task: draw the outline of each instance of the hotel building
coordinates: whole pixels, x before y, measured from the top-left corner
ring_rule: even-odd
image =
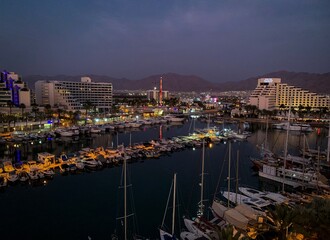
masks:
[[[39,105],[51,105],[52,107],[56,105],[70,111],[74,111],[83,109],[85,104],[89,103],[99,111],[107,112],[111,110],[112,104],[112,97],[113,89],[111,83],[100,83],[92,82],[91,78],[87,77],[82,77],[80,82],[64,81],[38,81],[35,83],[36,99],[36,103]]]
[[[281,106],[299,108],[299,106],[306,107],[311,107],[312,110],[322,108],[324,107],[329,108],[330,106],[330,98],[324,95],[319,95],[300,88],[288,85],[289,84],[281,83],[281,78],[259,78],[257,87],[250,96],[249,100],[249,104],[257,106],[261,110],[275,110],[275,109],[279,110]]]
[[[4,107],[8,106],[8,102],[12,102],[13,106],[19,107],[22,103],[23,104],[27,107],[31,107],[31,92],[29,88],[28,90],[27,84],[21,80],[17,73],[12,72],[2,71],[0,75],[0,107]]]

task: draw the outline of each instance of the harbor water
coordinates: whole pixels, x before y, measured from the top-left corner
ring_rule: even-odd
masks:
[[[113,233],[121,234],[123,226],[123,190],[121,181],[123,170],[122,166],[113,166],[94,171],[84,171],[73,174],[62,174],[58,173],[51,179],[47,179],[36,182],[16,183],[1,189],[0,196],[1,215],[0,222],[0,239],[89,239],[110,239]],[[158,229],[162,221],[171,184],[173,174],[177,172],[178,206],[176,228],[177,236],[183,227],[182,216],[195,216],[200,196],[200,180],[202,153],[202,148],[188,148],[155,158],[128,163],[127,168],[128,181],[127,194],[128,214],[133,214],[128,223],[129,231],[151,239],[159,239]],[[88,137],[49,139],[45,142],[25,143],[15,147],[2,145],[0,158],[10,157],[14,161],[36,159],[38,152],[49,152],[58,156],[62,153],[74,153],[85,147],[115,147],[121,144],[125,146],[136,143],[149,141],[153,139],[168,138],[192,133],[194,128],[205,128],[207,123],[189,120],[183,124],[175,125],[155,125],[142,128],[132,131],[112,132],[93,135]],[[251,123],[249,131],[253,134],[245,141],[235,141],[231,143],[231,185],[234,190],[236,180],[241,185],[256,187],[265,190],[280,190],[281,186],[270,183],[259,178],[257,173],[253,171],[250,157],[259,157],[259,151],[257,147],[266,142],[273,151],[282,154],[286,135],[284,131],[270,129],[266,130],[266,125],[261,123],[255,124]],[[205,148],[205,184],[204,191],[206,207],[221,189],[226,189],[228,184],[228,142],[222,142]],[[309,148],[325,150],[327,144],[328,129],[316,129],[305,135]],[[305,140],[304,135],[300,133],[292,133],[289,137],[289,153],[298,154]],[[240,124],[227,124],[226,126],[236,130],[240,128]],[[165,223],[170,227],[171,223],[169,210]],[[224,125],[216,125],[222,129]]]

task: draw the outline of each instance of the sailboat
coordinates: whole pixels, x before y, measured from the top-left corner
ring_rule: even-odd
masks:
[[[214,199],[211,208],[213,214],[216,219],[218,219],[218,227],[223,228],[230,224],[233,228],[233,233],[237,233],[239,229],[241,236],[246,235],[254,239],[257,235],[257,231],[260,231],[264,221],[265,215],[263,211],[257,210],[246,204],[240,204],[239,197],[237,193],[226,192],[222,193],[225,198],[227,194],[227,206],[223,203],[214,197]],[[230,177],[231,147],[231,143],[230,141],[228,147],[229,151],[228,170],[228,189],[230,189]],[[238,189],[238,167],[236,169],[236,192]],[[235,202],[236,207],[231,207],[229,202]],[[237,152],[237,166],[238,166],[239,152]],[[233,197],[229,199],[229,193]]]
[[[190,233],[186,232],[181,232],[180,237],[183,239],[192,240],[196,240],[202,238],[211,240],[212,239],[219,239],[219,235],[215,232],[214,227],[211,222],[207,221],[204,217],[203,219],[204,213],[204,206],[205,208],[204,201],[204,169],[205,147],[205,141],[203,138],[202,161],[201,181],[200,186],[201,186],[200,199],[201,199],[198,205],[199,207],[196,218],[192,219],[194,220],[184,217],[184,223],[186,227]]]
[[[171,193],[171,191],[170,192],[167,202],[165,212],[163,219],[162,224],[159,230],[160,232],[160,239],[163,240],[174,240],[178,239],[174,236],[175,224],[175,218],[176,200],[176,174],[175,172],[173,179],[173,184],[172,182],[171,190],[173,186],[173,199],[172,218],[172,226],[171,233],[168,233],[165,229],[164,224],[169,201]]]
[[[279,193],[271,192],[267,192],[261,191],[257,189],[249,187],[239,187],[239,191],[243,194],[249,197],[254,198],[261,198],[265,200],[270,201],[274,204],[278,204],[287,203],[289,202],[289,199],[283,195]]]
[[[322,188],[330,191],[330,187],[326,182],[321,181],[322,177],[318,172],[313,169],[289,168],[288,169],[287,162],[289,156],[288,153],[288,141],[290,128],[289,130],[289,126],[286,131],[286,138],[284,148],[284,161],[282,167],[275,163],[267,162],[262,165],[262,169],[258,172],[259,176],[282,184],[282,191],[285,192],[285,184],[295,188],[299,187]],[[291,124],[290,123],[291,108],[289,108],[289,112],[287,125]]]
[[[276,165],[278,162],[279,161],[277,157],[269,147],[268,140],[268,118],[267,116],[266,123],[266,129],[264,142],[260,145],[262,146],[257,145],[257,147],[260,151],[260,154],[261,158],[257,158],[251,157],[250,158],[254,166],[252,167],[256,170],[261,170],[264,163],[268,163],[270,162]]]
[[[121,187],[124,191],[124,203],[123,201],[124,207],[124,214],[122,217],[118,217],[117,220],[121,221],[121,225],[123,226],[123,233],[121,236],[117,236],[117,233],[113,234],[111,239],[115,240],[122,239],[126,240],[129,239],[133,239],[138,240],[145,239],[141,237],[136,235],[134,232],[133,226],[128,228],[128,218],[134,216],[134,213],[128,213],[127,200],[127,187],[130,185],[127,185],[127,162],[126,158],[124,158],[123,163],[123,184]]]

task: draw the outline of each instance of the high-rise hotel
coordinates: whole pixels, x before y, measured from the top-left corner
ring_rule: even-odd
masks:
[[[261,110],[265,109],[270,110],[280,109],[280,107],[285,106],[286,108],[291,107],[297,108],[300,106],[305,107],[309,107],[313,110],[314,109],[318,109],[323,107],[330,108],[330,97],[323,95],[319,95],[300,88],[288,85],[289,84],[281,83],[281,78],[258,78],[258,84],[256,88],[251,95],[249,99],[249,104],[257,106]]]
[[[94,107],[100,111],[107,112],[111,110],[112,104],[112,93],[113,91],[111,83],[106,83],[92,82],[91,78],[87,77],[82,77],[80,82],[66,81],[46,81],[44,80],[35,82],[36,100],[37,105],[45,105],[49,104],[52,107],[56,105],[70,111],[74,111],[83,109],[85,104],[90,104]]]

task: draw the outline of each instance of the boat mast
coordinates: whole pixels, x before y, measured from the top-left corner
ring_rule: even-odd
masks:
[[[265,136],[266,134],[265,139],[264,148],[265,148],[267,152],[268,150],[268,141],[267,143],[268,137],[268,115],[266,118],[266,131]]]
[[[329,157],[330,153],[329,155],[330,151],[330,120],[329,118],[329,122],[328,135],[328,139],[327,154],[327,161],[329,164],[330,160],[330,155]]]
[[[231,165],[230,167],[231,159],[231,141],[229,141],[229,145],[228,147],[229,155],[228,159],[229,157],[228,166],[228,188],[227,193],[228,191],[227,202],[227,207],[231,206],[230,205],[229,197],[230,185],[230,171]]]
[[[291,103],[290,101],[288,116],[287,126],[286,137],[284,152],[284,164],[282,174],[283,174],[282,191],[283,192],[285,192],[285,179],[286,171],[285,173],[286,167],[287,157],[288,147],[288,143],[289,133],[290,125],[291,109]]]
[[[126,188],[127,184],[126,180],[127,182],[126,169],[126,158],[124,158],[124,239],[127,240],[127,190]]]
[[[239,150],[237,150],[237,154],[236,167],[236,191],[235,200],[236,204],[238,204],[237,200],[238,188],[238,179],[239,181],[238,176],[238,171],[239,157]]]
[[[205,139],[203,139],[202,145],[203,143],[202,154],[202,162],[201,179],[201,191],[200,196],[201,198],[199,206],[198,215],[198,216],[202,216],[204,211],[203,199],[204,185],[204,166],[205,150]]]
[[[304,133],[303,137],[304,135],[303,150],[303,157],[302,155],[303,159],[303,190],[306,188],[304,188],[305,186],[305,175],[304,177],[305,171],[305,152],[306,146],[305,146],[307,142],[306,136]]]
[[[173,185],[174,183],[173,190],[173,203],[172,218],[172,236],[174,235],[175,223],[175,215],[176,199],[176,173],[174,174]]]
[[[319,186],[320,172],[320,146],[318,146],[318,150],[317,161],[318,159],[317,166],[317,189],[319,192]]]

